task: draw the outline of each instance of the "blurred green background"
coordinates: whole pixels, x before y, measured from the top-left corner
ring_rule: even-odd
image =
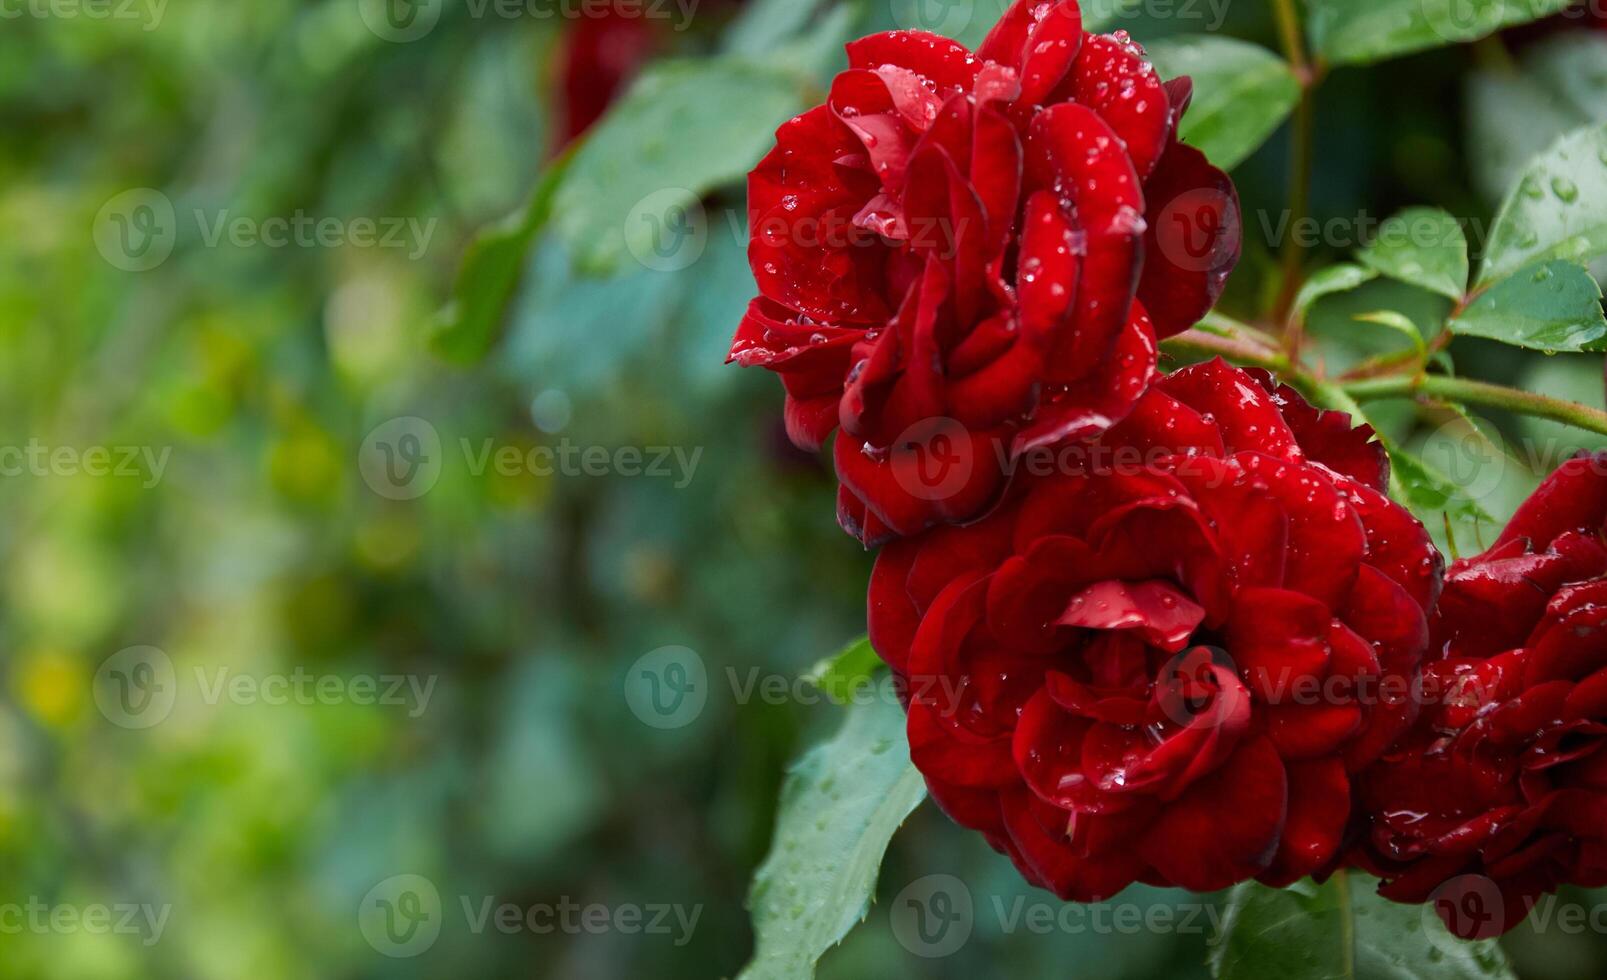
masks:
[[[847,35],[921,22],[912,2],[701,2],[687,15],[588,36],[607,6],[435,2],[411,11],[365,0],[12,3],[0,4],[0,420],[3,577],[0,581],[0,977],[729,977],[752,951],[743,895],[767,847],[784,766],[840,716],[791,680],[860,632],[870,558],[835,527],[829,468],[786,447],[775,380],[721,364],[753,285],[745,264],[739,184],[709,196],[707,248],[682,269],[627,263],[608,278],[579,275],[565,244],[544,235],[530,251],[504,332],[482,360],[443,359],[433,343],[462,255],[478,229],[519,208],[578,116],[651,57],[707,57],[745,30],[807,77],[796,97],[817,100]],[[869,922],[822,962],[825,977],[1202,977],[1205,935],[1011,925],[995,909],[1054,902],[927,804],[895,840]],[[1317,211],[1339,219],[1423,202],[1486,218],[1495,203],[1478,145],[1479,100],[1527,71],[1484,50],[1447,49],[1331,78],[1319,97]],[[953,956],[918,958],[894,936],[887,899],[931,873],[967,881],[977,908],[975,937]],[[1285,133],[1237,169],[1246,209],[1247,253],[1227,305],[1253,317],[1273,290],[1274,256],[1252,214],[1283,206]],[[1264,3],[1146,4],[1121,22],[1140,40],[1214,29],[1275,46]],[[1533,359],[1458,343],[1469,372],[1602,402],[1600,358]],[[1543,945],[1512,940],[1527,978],[1584,978],[1607,971],[1607,936],[1546,934]],[[701,672],[703,696],[666,727],[654,724],[633,666],[646,656]],[[1399,338],[1360,331],[1349,316],[1384,304],[1364,291],[1326,303],[1315,326],[1336,364]],[[946,25],[974,41],[998,12],[998,0],[964,1]],[[612,927],[538,928],[569,905],[604,907]],[[1509,511],[1534,474],[1514,465],[1488,495]],[[621,926],[623,907],[667,916],[668,931]],[[420,949],[405,926],[433,915],[440,933]],[[1175,904],[1189,897],[1137,888],[1124,902]],[[514,908],[508,929],[475,921],[486,906]],[[754,162],[743,148],[713,147],[738,174]],[[782,695],[743,697],[747,683],[785,679]],[[1400,410],[1403,439],[1437,429]],[[1348,251],[1339,241],[1313,251],[1312,265]]]

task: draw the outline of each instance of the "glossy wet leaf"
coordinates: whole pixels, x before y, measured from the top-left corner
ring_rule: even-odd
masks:
[[[1228,895],[1221,933],[1211,951],[1209,966],[1215,980],[1513,980],[1514,974],[1495,941],[1467,943],[1450,936],[1429,906],[1395,904],[1376,896],[1376,881],[1358,873],[1341,871],[1321,886],[1308,879],[1285,889],[1273,889],[1251,882],[1238,886]]]
[[[825,0],[749,0],[727,30],[725,38],[725,49],[733,53],[750,57],[762,57],[791,40],[808,25],[824,5]]]
[[[1323,297],[1353,290],[1378,277],[1377,271],[1357,265],[1342,263],[1318,271],[1309,277],[1297,294],[1293,310],[1295,316],[1303,320],[1309,313],[1312,306]]]
[[[846,721],[836,738],[812,750],[791,770],[783,786],[777,825],[770,852],[756,874],[748,899],[756,940],[756,952],[738,980],[808,980],[819,958],[867,914],[884,852],[894,832],[925,796],[924,781],[909,759],[903,711],[896,702],[878,698],[846,709]]]
[[[1546,259],[1581,261],[1607,253],[1607,124],[1597,124],[1571,132],[1530,163],[1512,188],[1493,223],[1479,278],[1481,284],[1492,283],[1534,262]]]
[[[1393,310],[1381,310],[1358,315],[1354,319],[1359,322],[1381,326],[1400,333],[1413,343],[1414,348],[1421,351],[1425,348],[1425,343],[1421,332],[1415,322],[1405,315]]]
[[[550,219],[555,193],[563,180],[570,157],[566,156],[555,162],[542,177],[525,209],[479,232],[466,250],[453,285],[452,300],[438,316],[431,342],[434,349],[443,358],[463,365],[483,359],[499,335],[533,240]]]
[[[1221,36],[1192,35],[1166,38],[1145,46],[1162,77],[1192,76],[1195,85],[1192,103],[1179,128],[1181,139],[1203,151],[1217,166],[1230,170],[1257,149],[1275,131],[1299,101],[1300,86],[1288,64],[1263,47]]]
[[[812,79],[823,88],[829,85],[830,75],[847,66],[843,47],[854,34],[855,10],[849,6],[829,6],[821,0],[753,0],[743,6],[742,11],[727,33],[724,44],[727,51],[773,68],[791,71]]]
[[[805,86],[796,74],[729,57],[661,63],[648,71],[607,115],[576,154],[570,174],[556,194],[553,227],[570,248],[578,268],[591,275],[609,275],[633,260],[648,268],[684,268],[697,260],[698,235],[730,233],[726,227],[709,227],[699,200],[710,190],[740,181],[772,144],[776,127],[804,108]]]
[[[1552,352],[1561,351],[1607,350],[1607,319],[1603,315],[1600,287],[1586,270],[1570,262],[1555,260],[1524,268],[1491,287],[1449,322],[1449,328],[1456,334],[1483,337],[1526,348]]]
[[[1391,217],[1383,223],[1375,240],[1357,254],[1358,261],[1381,274],[1457,300],[1461,299],[1466,290],[1469,273],[1468,243],[1459,222],[1447,212],[1433,208],[1411,208]]]
[[[834,702],[845,703],[864,697],[872,680],[884,665],[866,636],[849,644],[840,652],[817,663],[804,675],[804,679],[826,693]]]
[[[1307,0],[1307,32],[1315,53],[1331,63],[1357,64],[1372,62],[1417,51],[1468,42],[1494,33],[1502,28],[1546,17],[1567,8],[1573,0]]]
[[[1381,435],[1380,440],[1388,453],[1391,465],[1391,495],[1428,526],[1435,526],[1435,515],[1448,514],[1455,520],[1491,522],[1495,520],[1487,508],[1447,475],[1430,463]]]

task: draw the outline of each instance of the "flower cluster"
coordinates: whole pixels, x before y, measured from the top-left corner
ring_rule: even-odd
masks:
[[[1436,660],[1425,669],[1424,690],[1441,692],[1416,726],[1369,774],[1361,792],[1373,819],[1358,862],[1384,879],[1383,895],[1403,902],[1433,901],[1452,931],[1466,938],[1495,936],[1522,921],[1540,895],[1566,883],[1588,887],[1607,886],[1607,454],[1574,459],[1560,467],[1522,507],[1492,549],[1452,565],[1432,628]]]
[[[936,800],[960,823],[980,830],[1034,882],[1081,901],[1102,901],[1138,879],[1210,892],[1252,877],[1283,885],[1334,866],[1351,808],[1351,778],[1412,722],[1412,702],[1403,692],[1428,643],[1427,615],[1440,583],[1438,557],[1422,526],[1384,496],[1386,464],[1367,429],[1352,429],[1345,415],[1318,413],[1272,381],[1214,361],[1163,377],[1106,439],[1153,449],[1142,466],[1072,474],[1036,482],[982,522],[893,543],[878,558],[870,589],[869,622],[874,646],[909,686],[909,747]],[[1391,687],[1403,695],[1387,701],[1376,694]]]
[[[1252,879],[1277,887],[1353,865],[1380,875],[1388,898],[1436,903],[1447,881],[1477,873],[1502,893],[1501,929],[1522,917],[1522,901],[1563,883],[1607,885],[1607,733],[1607,471],[1593,458],[1564,466],[1489,552],[1449,572],[1421,523],[1388,497],[1389,460],[1370,428],[1314,406],[1267,374],[1212,361],[1161,374],[1157,342],[1191,327],[1213,306],[1239,254],[1239,213],[1232,181],[1177,136],[1192,91],[1189,79],[1162,80],[1130,39],[1084,33],[1075,0],[1019,0],[975,53],[936,35],[900,31],[856,41],[826,103],[786,123],[750,179],[751,262],[759,290],[733,340],[731,360],[776,371],[786,388],[786,430],[799,447],[819,450],[834,431],[840,523],[878,554],[867,600],[870,641],[897,678],[907,710],[909,751],[939,806],[1012,860],[1027,879],[1069,900],[1102,901],[1137,881],[1211,891]]]
[[[1035,448],[1096,435],[1129,413],[1157,370],[1157,340],[1191,327],[1212,305],[1239,252],[1238,206],[1231,180],[1175,135],[1192,90],[1186,78],[1164,83],[1126,35],[1087,35],[1075,0],[1021,1],[1007,12],[976,54],[938,35],[896,30],[849,44],[849,69],[835,77],[828,101],[781,126],[775,146],[749,180],[750,261],[760,289],[732,343],[731,360],[776,371],[785,385],[787,431],[798,446],[816,450],[835,429],[840,521],[867,545],[978,517],[999,500],[1014,458]],[[937,492],[919,472],[934,451],[965,459],[964,471]]]

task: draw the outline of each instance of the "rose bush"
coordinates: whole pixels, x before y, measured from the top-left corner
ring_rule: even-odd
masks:
[[[1353,428],[1347,415],[1316,410],[1269,377],[1212,361],[1160,378],[1127,417],[1061,473],[1017,481],[1004,505],[980,523],[894,542],[877,559],[869,596],[870,640],[906,687],[910,750],[934,797],[957,822],[980,831],[1032,881],[1068,899],[1102,901],[1136,880],[1209,891],[1251,878],[1282,885],[1335,866],[1351,809],[1351,779],[1414,722],[1415,703],[1406,692],[1428,641],[1428,613],[1440,588],[1441,560],[1418,521],[1384,495],[1389,463],[1367,427]]]
[[[1490,551],[1452,564],[1433,628],[1435,661],[1425,666],[1424,692],[1432,698],[1417,727],[1366,776],[1362,793],[1372,825],[1358,861],[1383,879],[1382,895],[1406,903],[1432,900],[1453,932],[1466,938],[1505,932],[1524,918],[1538,897],[1564,883],[1593,887],[1607,884],[1607,547],[1607,454],[1567,462],[1526,502]],[[1477,875],[1493,883],[1486,894],[1462,877]]]
[[[785,386],[787,431],[798,446],[816,450],[840,426],[835,448],[841,523],[868,545],[981,515],[1000,495],[1012,459],[1035,448],[1096,435],[1128,414],[1154,376],[1157,339],[1185,330],[1210,309],[1239,253],[1238,201],[1229,178],[1175,135],[1192,89],[1186,77],[1164,83],[1125,34],[1087,34],[1075,0],[1019,0],[975,53],[940,35],[896,30],[849,44],[849,69],[834,78],[828,101],[781,126],[774,149],[749,176],[750,261],[759,289],[734,339],[730,359],[778,372]],[[960,454],[965,472],[938,491],[913,473],[931,452]]]

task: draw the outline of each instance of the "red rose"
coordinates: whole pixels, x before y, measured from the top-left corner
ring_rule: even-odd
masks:
[[[1163,377],[1123,422],[1058,475],[1019,481],[1006,503],[982,522],[891,543],[876,563],[868,598],[871,640],[905,686],[911,754],[938,802],[958,823],[979,830],[1031,880],[1070,900],[1101,901],[1137,880],[1209,892],[1252,877],[1282,885],[1333,866],[1350,810],[1350,775],[1370,762],[1413,721],[1413,701],[1374,696],[1391,680],[1402,694],[1428,642],[1427,614],[1439,587],[1441,563],[1420,523],[1384,496],[1388,463],[1366,427],[1352,429],[1347,415],[1319,412],[1266,376],[1214,361]]]
[[[1164,84],[1126,35],[1086,35],[1075,0],[1018,0],[975,54],[940,35],[896,30],[849,44],[849,70],[835,77],[828,101],[781,126],[776,147],[749,176],[750,261],[760,289],[735,337],[730,359],[775,370],[785,384],[787,429],[798,446],[816,450],[840,426],[835,449],[841,523],[867,544],[977,517],[998,498],[1013,459],[1026,451],[1100,433],[1129,412],[1156,370],[1156,340],[1192,326],[1212,305],[1239,253],[1239,214],[1232,181],[1175,136],[1191,90],[1187,78]]]
[[[658,31],[652,20],[615,2],[602,9],[601,15],[583,16],[568,28],[560,43],[558,54],[558,83],[555,87],[558,98],[554,107],[554,150],[560,151],[590,128],[608,109],[647,60],[656,44]]]
[[[1494,936],[1521,922],[1539,896],[1565,883],[1589,887],[1607,886],[1607,536],[1607,454],[1565,463],[1523,506],[1493,547],[1481,556],[1453,563],[1433,626],[1436,661],[1424,668],[1424,691],[1431,701],[1414,731],[1363,779],[1363,796],[1373,827],[1359,861],[1385,880],[1380,893],[1402,902],[1433,901],[1452,932],[1467,938]]]

